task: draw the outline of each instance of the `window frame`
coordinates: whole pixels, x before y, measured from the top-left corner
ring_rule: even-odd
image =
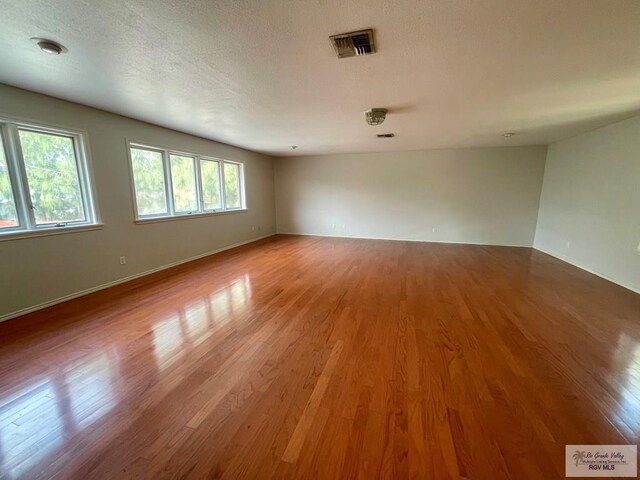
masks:
[[[224,207],[224,197],[222,181],[223,169],[223,160],[211,157],[200,156],[196,158],[198,181],[197,185],[199,193],[199,205],[202,213],[221,213],[227,211]],[[216,209],[208,209],[204,207],[204,190],[202,184],[202,161],[214,162],[217,164],[219,193],[220,199],[220,208]]]
[[[174,215],[180,216],[183,215],[193,215],[194,213],[198,213],[202,211],[202,207],[203,201],[201,193],[202,188],[201,185],[201,178],[199,164],[198,166],[199,160],[196,156],[190,155],[179,155],[174,152],[168,152],[169,162],[169,177],[171,177],[171,190]],[[196,210],[176,210],[176,194],[173,188],[173,171],[172,156],[183,158],[190,158],[192,162],[193,176],[196,199]],[[136,202],[137,204],[137,197]]]
[[[228,161],[224,161],[220,163],[221,176],[220,181],[221,195],[223,208],[227,211],[233,211],[242,210],[245,204],[244,189],[244,169],[242,165],[237,162]],[[224,163],[238,165],[238,190],[239,202],[240,206],[238,207],[227,208],[226,203],[225,179],[224,176]]]
[[[167,147],[159,146],[133,140],[127,139],[125,143],[129,170],[133,205],[134,223],[148,223],[214,215],[221,215],[248,211],[246,204],[244,178],[244,162],[229,160],[214,156],[179,150]],[[136,148],[158,152],[162,153],[163,163],[163,170],[168,213],[141,215],[138,210],[138,205],[131,150]],[[197,210],[189,212],[176,211],[175,205],[171,167],[171,155],[192,158],[194,163],[194,168]],[[204,204],[201,165],[201,160],[217,162],[218,168],[218,176],[220,192],[221,207],[217,209],[205,209]],[[224,163],[238,165],[239,179],[240,208],[225,208],[224,178]]]
[[[83,130],[13,117],[1,115],[0,120],[0,130],[16,211],[17,226],[0,228],[0,241],[16,238],[49,235],[86,230],[91,230],[102,227],[96,198],[95,185],[89,147],[88,133]],[[56,222],[40,224],[36,221],[20,137],[20,130],[49,135],[53,135],[70,138],[72,142],[81,200],[85,219],[81,221]]]
[[[127,152],[134,205],[135,218],[163,218],[168,216],[172,210],[173,199],[172,184],[167,182],[167,177],[166,173],[168,161],[168,156],[163,149],[135,144],[127,147]],[[135,187],[135,178],[133,168],[133,164],[131,152],[131,148],[135,148],[160,153],[162,157],[162,163],[164,184],[165,196],[165,202],[167,210],[166,214],[164,212],[155,214],[139,215],[137,201],[137,195]]]

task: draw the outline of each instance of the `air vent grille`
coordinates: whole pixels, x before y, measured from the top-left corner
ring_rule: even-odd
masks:
[[[369,29],[370,30],[365,30],[353,32],[331,36],[330,38],[337,54],[338,58],[345,58],[355,56],[369,55],[375,53],[375,47],[373,37],[373,30]]]
[[[391,138],[395,137],[395,134],[393,133],[387,133],[385,134],[376,134],[377,138]]]

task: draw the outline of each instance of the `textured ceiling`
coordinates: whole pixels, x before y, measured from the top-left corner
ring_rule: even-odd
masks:
[[[640,108],[640,0],[222,0],[218,1],[100,0],[0,0],[0,82],[26,88],[242,147],[275,155],[292,155],[289,145],[300,145],[295,154],[307,154],[548,143],[635,114]],[[328,39],[329,35],[364,28],[375,28],[378,54],[337,60]],[[49,37],[69,48],[69,53],[56,57],[40,52],[29,37]],[[384,125],[367,127],[363,112],[373,106],[391,110]],[[394,139],[376,139],[375,133],[395,132]],[[509,140],[500,136],[505,130],[519,133]]]

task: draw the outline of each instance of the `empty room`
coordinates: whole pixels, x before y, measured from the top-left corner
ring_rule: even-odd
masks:
[[[0,479],[488,479],[637,478],[637,447],[640,437],[640,2],[633,0],[56,0],[0,1]]]

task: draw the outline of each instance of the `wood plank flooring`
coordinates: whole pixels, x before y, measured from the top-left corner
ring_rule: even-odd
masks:
[[[144,478],[348,479],[400,478],[547,479],[564,478],[564,444],[637,444],[640,436],[640,296],[530,248],[519,248],[285,236],[279,236],[197,261],[0,324],[0,477],[73,479]]]

